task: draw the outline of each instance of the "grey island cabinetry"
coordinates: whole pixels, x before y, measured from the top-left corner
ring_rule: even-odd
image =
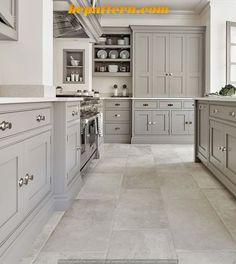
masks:
[[[206,165],[220,181],[236,195],[236,100],[218,99],[220,100],[212,99],[199,99],[196,103],[196,124],[195,150],[196,160],[199,160]]]

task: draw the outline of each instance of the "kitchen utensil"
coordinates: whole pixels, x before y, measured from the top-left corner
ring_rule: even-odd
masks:
[[[79,64],[79,60],[71,60],[71,65],[74,66],[78,66]]]
[[[74,82],[75,80],[75,75],[73,71],[71,74],[71,81]]]
[[[79,73],[77,71],[75,74],[75,81],[78,82],[79,82]]]
[[[124,37],[124,45],[129,45],[129,37]]]
[[[99,50],[97,53],[97,57],[100,58],[104,59],[107,58],[107,52],[104,50]]]
[[[66,79],[68,83],[69,82],[71,81],[71,77],[68,76]]]
[[[118,65],[108,65],[108,71],[110,72],[114,72],[112,73],[117,72],[118,72]]]
[[[122,50],[120,53],[120,58],[124,59],[128,59],[130,56],[130,55],[129,51],[125,50]]]
[[[124,39],[118,39],[117,42],[118,45],[125,45],[125,43]]]
[[[125,66],[120,66],[120,72],[126,72],[127,71],[127,67]]]
[[[110,39],[107,39],[106,44],[108,45],[112,45],[112,39],[108,38]]]
[[[99,68],[99,72],[105,72],[105,66],[100,66]]]
[[[109,57],[113,59],[114,59],[118,58],[119,54],[117,50],[111,50],[109,53]]]

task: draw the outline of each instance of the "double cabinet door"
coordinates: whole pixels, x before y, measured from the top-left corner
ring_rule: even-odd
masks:
[[[0,217],[0,248],[4,243],[8,237],[20,223],[26,215],[30,213],[47,194],[51,190],[50,169],[51,153],[50,140],[51,132],[46,132],[22,142],[13,144],[0,149],[0,179],[4,184],[0,184],[0,208],[1,212]]]
[[[232,183],[236,184],[236,164],[235,160],[236,154],[236,127],[224,124],[220,122],[210,120],[210,162],[217,168],[227,176]]]
[[[135,111],[135,118],[134,123],[135,121],[135,127],[134,127],[136,136],[137,135],[147,135],[151,134],[160,135],[165,135],[169,134],[169,111],[143,111],[139,110],[141,111]]]
[[[80,125],[81,124],[77,123],[67,128],[67,135],[66,154],[66,168],[67,174],[66,172],[67,178],[67,184],[70,184],[77,175],[79,174],[80,170],[80,158],[81,154],[80,145],[80,134],[81,136],[80,129]]]
[[[161,33],[135,33],[134,40],[134,93],[135,97],[160,97],[171,96],[175,97],[188,96],[196,96],[201,94],[202,84],[202,48],[203,38],[202,34]]]

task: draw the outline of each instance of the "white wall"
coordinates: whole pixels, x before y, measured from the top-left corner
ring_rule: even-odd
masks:
[[[19,41],[1,41],[0,44],[0,85],[40,85],[51,86],[53,82],[53,69],[52,58],[53,54],[52,51],[53,47],[52,34],[52,28],[53,26],[52,21],[53,7],[52,0],[20,0],[18,10]]]
[[[54,86],[62,86],[65,91],[75,91],[79,89],[82,90],[91,90],[92,88],[92,46],[91,42],[90,44],[88,39],[54,39]],[[63,49],[84,49],[85,51],[85,84],[63,84]]]
[[[211,91],[217,91],[221,89],[226,83],[226,21],[232,21],[236,22],[236,0],[212,0],[211,3],[211,49],[210,62],[211,66],[210,73]]]

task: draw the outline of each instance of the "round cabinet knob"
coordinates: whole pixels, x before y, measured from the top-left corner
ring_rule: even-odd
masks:
[[[173,76],[173,73],[170,73],[169,76]]]
[[[120,117],[121,115],[120,114],[116,114],[115,117]]]
[[[156,122],[151,123],[154,125],[156,125]]]
[[[72,116],[75,116],[76,114],[76,112],[74,111],[72,111]]]
[[[24,179],[24,184],[27,185],[28,185],[29,179],[30,178],[29,174],[26,174],[25,178]]]
[[[185,124],[189,124],[189,122],[185,122]]]
[[[214,109],[213,112],[214,114],[215,112],[215,114],[219,112],[218,109]]]
[[[226,147],[222,147],[222,152],[225,152],[227,150]]]
[[[192,125],[192,122],[190,120],[189,124]]]
[[[231,112],[230,115],[234,117],[235,116],[235,112]]]
[[[152,122],[150,121],[147,123],[150,125],[152,125]]]
[[[222,146],[219,146],[218,149],[219,150],[221,151],[222,150]]]
[[[21,187],[22,187],[24,183],[24,179],[22,178],[20,178],[18,182],[20,188]]]
[[[32,181],[34,180],[34,175],[29,175],[29,180]]]

